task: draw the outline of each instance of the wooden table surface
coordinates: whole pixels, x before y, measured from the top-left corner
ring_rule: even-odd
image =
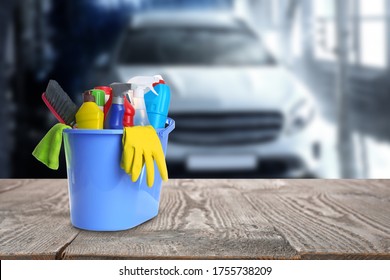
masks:
[[[117,232],[93,232],[76,229],[70,223],[66,180],[42,179],[36,180],[0,179],[0,259],[390,259],[390,180],[204,180],[194,180],[190,179],[172,180],[163,185],[159,216],[133,229]]]

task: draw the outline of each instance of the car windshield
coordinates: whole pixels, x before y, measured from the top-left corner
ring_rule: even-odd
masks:
[[[128,31],[119,52],[119,64],[145,64],[162,65],[166,64],[175,65],[245,65],[273,64],[273,59],[266,51],[259,38],[252,33],[241,29],[206,29],[184,28],[162,28],[158,29],[141,29]]]

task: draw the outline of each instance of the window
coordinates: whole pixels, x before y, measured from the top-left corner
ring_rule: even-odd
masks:
[[[360,39],[359,37],[360,53],[359,60],[362,65],[380,68],[384,68],[387,66],[386,41],[386,0],[359,0],[359,18],[360,16],[359,25],[359,31]]]
[[[361,67],[387,68],[387,62],[386,21],[387,18],[386,5],[387,0],[349,0],[350,4],[348,7],[347,15],[349,35],[348,40],[348,60],[351,65]],[[314,48],[314,55],[316,59],[326,61],[336,61],[336,56],[334,51],[337,45],[336,36],[335,9],[335,0],[317,0],[313,2],[313,13],[315,25]]]
[[[300,6],[296,12],[295,18],[293,22],[292,35],[291,43],[292,51],[293,56],[297,58],[301,57],[302,53],[302,45],[304,44],[303,39],[301,27],[302,17],[302,12]]]
[[[336,59],[335,53],[336,41],[335,17],[334,13],[335,9],[335,0],[317,0],[312,2],[314,10],[314,37],[314,55],[316,59],[330,61],[335,61]]]
[[[275,26],[279,26],[280,22],[280,15],[281,5],[280,0],[272,0],[271,3],[271,14],[272,24]]]

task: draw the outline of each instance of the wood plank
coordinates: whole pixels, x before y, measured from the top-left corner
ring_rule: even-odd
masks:
[[[38,179],[25,179],[21,180],[9,179],[0,179],[0,193],[11,190],[16,188],[21,187],[25,185],[33,182],[37,180]]]
[[[250,201],[251,205],[264,215],[269,222],[280,232],[299,253],[302,258],[311,259],[345,259],[349,258],[356,259],[390,259],[390,181],[386,180],[253,180],[232,182],[236,188],[242,190],[242,194]]]
[[[294,193],[298,194],[304,192],[316,192],[338,194],[350,194],[356,192],[359,194],[363,191],[368,196],[374,195],[383,197],[389,195],[390,180],[376,179],[308,179],[233,179],[231,182],[235,188],[245,193],[250,193],[254,190],[263,193],[266,191],[273,193],[287,193],[291,194]]]
[[[155,259],[180,258],[203,259],[257,259],[266,258],[339,259],[390,259],[390,180],[172,180],[163,186],[159,217],[128,231],[110,233],[81,231],[74,228],[70,223],[66,180],[0,180],[0,259],[49,259],[56,258],[79,259],[140,259],[144,258]]]
[[[171,258],[194,259],[262,259],[297,258],[296,252],[263,216],[241,195],[239,190],[235,189],[229,180],[171,180],[163,186],[159,215],[156,218],[130,230],[118,232],[92,232],[82,231],[64,251],[62,257],[66,259],[100,259],[104,258],[115,259],[167,259]]]
[[[0,185],[4,186],[10,183],[20,187],[14,188],[6,192],[1,193],[0,198],[0,259],[54,259],[60,255],[62,250],[76,237],[79,231],[71,226],[69,219],[69,212],[66,180],[0,180]]]

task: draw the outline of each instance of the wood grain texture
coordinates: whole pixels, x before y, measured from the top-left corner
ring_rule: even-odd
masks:
[[[271,224],[275,226],[298,252],[302,258],[313,259],[390,259],[390,181],[380,180],[252,180],[249,187],[245,188],[249,182],[235,182],[234,184],[258,211],[262,213]]]
[[[296,252],[274,228],[232,185],[228,180],[171,180],[169,184],[164,185],[158,217],[140,226],[130,230],[112,233],[81,232],[63,253],[63,257],[67,259],[111,258],[160,259],[172,258],[189,259],[253,259],[296,258]]]
[[[0,180],[0,259],[50,259],[54,258],[77,259],[266,259],[390,259],[390,180],[205,180],[171,180],[163,186],[159,216],[133,229],[119,232],[91,232],[75,229],[70,223],[66,180]]]
[[[0,186],[6,186],[8,182],[13,186],[19,186],[0,194],[0,259],[55,259],[67,245],[75,238],[79,231],[71,226],[69,220],[69,211],[67,195],[67,180],[0,180]]]
[[[27,184],[32,183],[35,181],[37,181],[37,179],[26,179],[22,180],[8,179],[1,179],[0,182],[0,193],[4,192],[9,191],[16,188],[21,187]]]

